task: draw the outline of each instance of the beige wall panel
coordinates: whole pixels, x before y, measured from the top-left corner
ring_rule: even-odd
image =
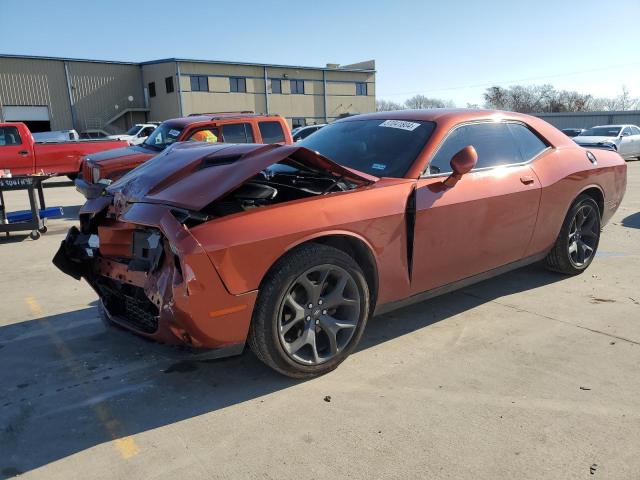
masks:
[[[319,117],[324,118],[323,96],[305,95],[269,95],[270,113],[278,114],[287,117]]]
[[[349,96],[345,97],[328,97],[327,104],[328,116],[334,118],[345,113],[366,113],[375,111],[375,99],[371,96]]]
[[[287,75],[287,79],[299,79],[322,80],[323,76],[322,74],[322,70],[300,69],[289,68],[267,67],[268,77],[273,78],[285,78],[284,75]]]
[[[375,82],[375,76],[373,73],[363,72],[342,72],[338,70],[335,71],[331,70],[326,70],[326,78],[329,82],[329,80],[361,82]]]
[[[258,66],[247,66],[228,64],[212,64],[189,62],[181,62],[180,65],[181,73],[184,75],[209,75],[263,77],[263,68]]]
[[[356,92],[356,85],[354,81],[354,83],[348,82],[350,83],[327,83],[327,93],[329,96],[334,95],[348,95],[355,96]]]
[[[156,88],[156,96],[149,99],[149,120],[156,121],[162,121],[180,116],[179,98],[176,65],[175,61],[156,64],[147,64],[142,66],[142,70],[144,87],[147,88],[150,82],[155,82]],[[174,92],[167,94],[165,84],[165,78],[171,76],[174,78]]]
[[[2,105],[31,106],[48,106],[52,129],[56,130],[72,128],[72,119],[64,70],[64,62],[56,60],[0,58],[0,119],[2,114],[1,109]]]
[[[264,95],[244,94],[215,93],[199,92],[183,93],[183,106],[184,114],[211,112],[238,111],[248,110],[261,113],[266,111]]]

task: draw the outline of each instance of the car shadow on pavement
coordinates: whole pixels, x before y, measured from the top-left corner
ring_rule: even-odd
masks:
[[[39,467],[109,441],[123,438],[248,401],[256,401],[270,393],[295,386],[299,382],[274,373],[247,351],[241,356],[215,361],[196,361],[182,350],[151,342],[114,328],[105,328],[98,317],[95,307],[0,327],[0,363],[2,367],[2,387],[0,396],[0,478],[7,478]],[[438,298],[371,319],[356,353],[394,338],[428,326],[502,296],[531,289],[557,281],[565,277],[550,273],[537,266],[531,266]]]
[[[640,212],[636,212],[636,213],[630,215],[624,218],[621,223],[623,226],[631,228],[635,228],[640,229]]]

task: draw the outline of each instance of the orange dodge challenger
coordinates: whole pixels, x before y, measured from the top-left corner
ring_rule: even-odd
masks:
[[[616,152],[605,150],[585,150],[551,125],[529,116],[504,111],[438,110],[383,112],[354,116],[333,123],[295,145],[270,145],[177,143],[110,186],[102,196],[88,201],[80,210],[80,228],[72,227],[53,261],[63,271],[79,279],[84,277],[99,295],[106,320],[158,341],[212,350],[215,357],[241,353],[246,341],[263,362],[285,375],[301,378],[323,374],[337,367],[356,347],[370,316],[456,289],[541,259],[551,269],[568,275],[582,273],[594,259],[602,227],[619,207],[626,187],[626,164]]]

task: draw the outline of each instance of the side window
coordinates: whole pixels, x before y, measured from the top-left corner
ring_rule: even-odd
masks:
[[[635,126],[631,126],[633,127],[630,127],[633,135],[640,135],[640,128],[639,128]]]
[[[204,142],[211,143],[217,143],[219,138],[219,132],[217,128],[210,128],[212,127],[198,130],[190,135],[187,140]]]
[[[458,128],[447,138],[430,163],[429,168],[429,174],[451,173],[450,163],[451,157],[467,145],[472,145],[478,153],[478,160],[476,169],[512,164],[522,162],[522,157],[519,149],[506,123],[496,123],[492,122],[467,125]]]
[[[508,124],[508,128],[513,136],[519,148],[522,159],[522,161],[529,161],[543,151],[549,146],[542,141],[542,140],[524,125],[515,123]]]
[[[228,124],[222,126],[222,132],[225,143],[254,143],[253,135],[251,129],[251,125],[247,123],[242,123],[238,124]]]
[[[17,127],[11,126],[7,126],[5,127],[0,127],[0,146],[11,146],[23,144],[19,133]]]
[[[284,142],[285,140],[284,132],[280,123],[275,121],[270,121],[268,122],[259,122],[259,129],[262,137],[263,143],[269,144],[270,143],[275,143]]]
[[[139,135],[139,137],[145,137],[151,134],[155,128],[151,127],[145,127]]]
[[[622,132],[621,131],[622,136],[627,136],[631,135],[631,131],[629,127],[625,127]]]

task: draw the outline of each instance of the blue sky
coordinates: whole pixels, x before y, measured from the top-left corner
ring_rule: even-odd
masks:
[[[45,1],[41,0],[0,0],[0,53],[139,61],[170,57],[209,59],[319,66],[329,62],[346,64],[375,58],[377,67],[377,97],[400,102],[417,93],[453,100],[459,105],[482,102],[481,95],[487,85],[550,83],[560,88],[573,89],[600,96],[616,96],[625,84],[635,96],[640,96],[640,0],[524,1],[416,1],[356,0],[301,2],[270,0],[217,1],[213,0],[183,2],[159,0],[146,1],[96,0]]]

